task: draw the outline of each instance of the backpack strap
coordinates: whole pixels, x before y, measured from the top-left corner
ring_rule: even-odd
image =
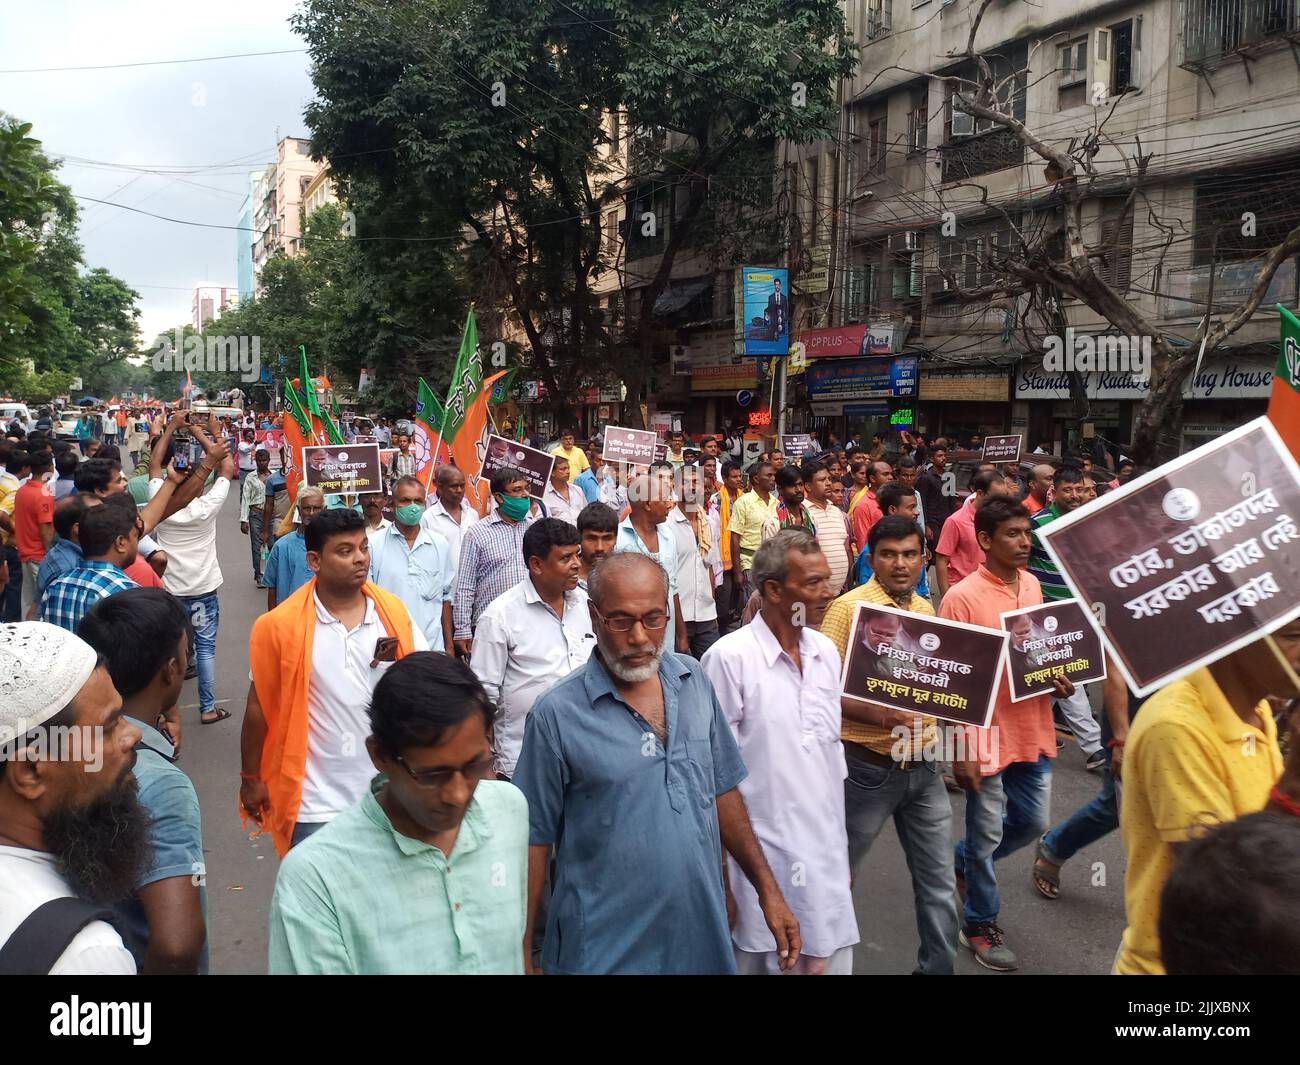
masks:
[[[77,935],[89,924],[98,920],[112,924],[114,914],[102,906],[74,897],[62,897],[51,900],[36,908],[13,932],[0,948],[0,976],[21,975],[47,975]]]

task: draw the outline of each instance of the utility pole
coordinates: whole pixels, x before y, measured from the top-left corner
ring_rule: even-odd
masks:
[[[786,325],[786,334],[788,339],[795,317],[793,288],[789,276],[791,231],[791,212],[795,209],[790,196],[790,168],[787,142],[783,164],[783,193],[781,200],[785,206],[785,215],[782,221],[782,265],[787,271],[787,299],[790,309]],[[780,445],[780,437],[785,433],[787,377],[788,356],[777,356],[776,377],[777,407],[776,430],[778,448]]]

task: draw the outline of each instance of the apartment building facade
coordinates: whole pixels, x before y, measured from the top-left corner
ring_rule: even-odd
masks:
[[[917,424],[932,433],[1023,432],[1032,443],[1073,444],[1080,432],[1065,376],[1044,369],[1039,351],[1049,321],[1087,337],[1114,333],[1112,326],[1080,301],[1061,298],[1047,318],[1029,313],[1025,298],[995,294],[973,301],[964,298],[1006,276],[996,268],[1061,216],[1059,190],[1041,158],[1004,127],[962,112],[945,77],[973,76],[976,66],[964,55],[978,0],[845,0],[845,17],[863,47],[859,73],[844,85],[841,133],[829,150],[802,161],[804,185],[824,189],[802,206],[807,231],[833,245],[806,262],[815,286],[827,283],[831,298],[810,303],[828,324],[802,334],[815,360],[809,376],[810,406],[840,430]],[[1300,145],[1300,9],[1295,0],[1050,0],[1032,5],[1013,0],[988,7],[975,43],[1005,87],[1004,107],[1040,141],[1088,160],[1081,237],[1106,281],[1166,337],[1190,336],[1205,315],[1223,316],[1244,301],[1266,251],[1300,221],[1291,174]],[[1258,313],[1209,359],[1186,391],[1184,445],[1192,447],[1263,410],[1279,328],[1274,303],[1297,304],[1295,259],[1281,266]],[[1086,377],[1090,422],[1103,437],[1125,442],[1146,383],[1130,375],[1094,373]],[[901,364],[918,385],[913,396],[888,389]],[[835,168],[832,194],[821,186],[826,165]],[[823,399],[828,379],[838,406]]]
[[[303,211],[308,191],[316,183],[318,195],[332,194],[332,187],[322,194],[317,180],[326,167],[310,158],[310,141],[304,138],[287,137],[280,140],[275,160],[267,165],[254,179],[251,197],[251,233],[241,231],[238,238],[251,244],[251,258],[255,289],[262,269],[269,258],[276,253],[295,255],[301,253]]]

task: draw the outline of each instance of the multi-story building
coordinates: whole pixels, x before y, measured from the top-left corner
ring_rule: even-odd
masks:
[[[303,212],[304,218],[310,216],[318,208],[327,204],[338,202],[336,187],[328,166],[322,166],[303,192]]]
[[[254,274],[258,275],[269,257],[277,252],[296,256],[301,250],[303,210],[307,191],[324,168],[310,158],[310,140],[286,136],[278,143],[276,160],[265,168],[255,180],[252,198],[252,234],[241,233],[241,239],[252,236],[251,256]]]
[[[192,299],[192,311],[191,324],[196,331],[202,331],[207,323],[219,317],[226,308],[236,304],[238,300],[235,287],[231,286],[200,285],[195,287]]]
[[[1040,342],[1067,325],[1083,337],[1114,333],[1109,323],[1079,300],[1061,297],[1039,314],[1024,297],[997,293],[970,302],[966,296],[1007,276],[996,264],[1016,260],[1062,218],[1058,177],[1011,130],[960,110],[950,77],[972,76],[977,68],[964,54],[977,0],[845,0],[846,17],[863,47],[860,71],[843,86],[844,122],[834,150],[838,196],[813,201],[805,210],[832,209],[838,228],[831,256],[830,332],[813,336],[816,345],[852,358],[854,336],[866,337],[858,350],[919,361],[919,391],[877,404],[865,421],[868,432],[915,417],[930,433],[1024,432],[1031,443],[1072,444],[1080,429],[1064,375],[1043,370]],[[1049,0],[991,5],[986,11],[975,44],[1005,88],[1003,106],[1040,141],[1085,160],[1080,238],[1110,286],[1164,336],[1190,336],[1204,316],[1221,317],[1243,302],[1265,254],[1297,223],[1293,170],[1300,147],[1300,69],[1294,57],[1300,14],[1295,3],[1278,0],[1187,0],[1177,5],[1146,0]],[[1184,444],[1192,446],[1263,410],[1278,325],[1274,302],[1297,305],[1297,265],[1292,257],[1279,270],[1258,312],[1213,355],[1185,391]],[[1146,383],[1135,375],[1094,373],[1086,376],[1090,421],[1101,436],[1126,442]],[[1064,250],[1049,241],[1042,250],[1059,261]],[[832,428],[858,428],[852,416]]]

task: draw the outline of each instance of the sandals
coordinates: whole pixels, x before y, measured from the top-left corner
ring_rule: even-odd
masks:
[[[213,711],[217,716],[210,718],[201,715],[200,724],[209,725],[218,723],[228,719],[232,716],[229,710],[222,708],[217,708]]]
[[[1059,899],[1060,881],[1060,866],[1053,861],[1052,857],[1046,850],[1041,837],[1037,845],[1036,856],[1032,871],[1032,879],[1035,888],[1042,897],[1051,901]],[[1055,866],[1055,872],[1050,870]]]

